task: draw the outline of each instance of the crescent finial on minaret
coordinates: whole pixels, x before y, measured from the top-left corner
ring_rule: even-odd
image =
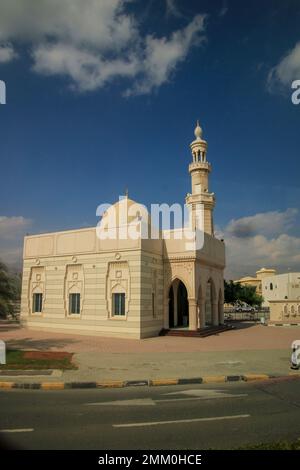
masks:
[[[199,124],[199,120],[197,119],[196,127],[194,131],[194,134],[197,140],[203,139],[202,138],[202,129]]]

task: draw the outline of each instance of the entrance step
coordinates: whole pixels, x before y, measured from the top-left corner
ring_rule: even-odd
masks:
[[[220,326],[216,326],[206,327],[202,329],[195,330],[191,330],[185,329],[187,330],[179,329],[162,329],[159,335],[161,336],[165,336],[188,337],[207,337],[207,336],[219,334],[219,333],[235,329],[235,327],[230,325],[218,325]]]

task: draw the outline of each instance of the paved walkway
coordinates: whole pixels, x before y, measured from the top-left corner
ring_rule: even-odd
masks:
[[[156,378],[196,377],[211,375],[235,375],[251,373],[264,373],[278,375],[285,375],[289,374],[290,344],[295,339],[300,339],[300,328],[294,327],[269,327],[247,323],[239,324],[237,329],[206,338],[155,337],[143,340],[130,340],[115,338],[108,338],[85,336],[30,330],[5,323],[0,323],[0,339],[5,340],[9,348],[18,348],[36,350],[70,351],[75,353],[75,360],[79,366],[79,371],[64,371],[60,379],[64,381],[137,380]],[[58,381],[57,377],[44,377],[48,381]],[[34,378],[28,378],[27,381],[34,381]]]

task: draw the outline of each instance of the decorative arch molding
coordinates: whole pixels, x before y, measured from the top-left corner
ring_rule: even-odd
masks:
[[[220,285],[220,274],[212,270],[204,270],[199,272],[197,290],[197,320],[198,328],[202,328],[209,325],[212,325],[216,326],[223,322],[223,301],[221,306],[219,302],[221,286]]]
[[[112,298],[114,293],[125,293],[125,317],[127,318],[128,313],[131,299],[131,290],[130,285],[131,283],[129,266],[127,261],[116,261],[108,263],[106,279],[106,287],[105,292],[106,302],[107,318],[113,318],[113,311]]]
[[[213,300],[214,302],[218,302],[218,298],[219,284],[218,274],[217,274],[212,271],[207,272],[203,271],[200,274],[200,279],[199,283],[197,287],[197,296],[198,300],[201,299],[201,295],[202,295],[202,299],[205,298],[207,286],[208,282],[210,282],[212,287]]]
[[[64,282],[64,307],[65,317],[69,316],[69,298],[70,294],[80,294],[80,315],[82,314],[84,299],[84,277],[83,266],[80,264],[70,264],[66,266]]]
[[[170,289],[173,285],[175,281],[182,282],[185,286],[188,294],[188,298],[189,298],[193,297],[190,294],[191,290],[191,286],[190,288],[188,281],[180,276],[176,275],[174,275],[168,285],[168,289],[167,291],[168,293]]]
[[[188,297],[188,292],[185,283],[180,279],[176,276],[169,287],[168,294],[168,328],[179,327],[189,327],[189,307],[190,301]]]
[[[223,325],[224,323],[224,288],[222,287],[219,288],[218,301],[218,321],[220,325]]]
[[[218,302],[220,303],[224,303],[224,292],[222,288],[220,286],[218,294]]]
[[[169,263],[164,265],[165,289],[165,298],[168,298],[169,290],[173,282],[177,279],[182,282],[185,286],[188,294],[188,298],[195,298],[194,280],[195,278],[195,260],[182,259],[182,261],[178,260]]]
[[[30,315],[32,313],[33,303],[33,293],[41,293],[43,296],[42,306],[43,304],[42,310],[44,310],[44,304],[46,299],[45,290],[46,277],[45,270],[45,266],[32,266],[30,272],[28,287],[28,311]]]
[[[111,291],[112,295],[114,293],[125,293],[126,295],[126,288],[119,282],[118,282],[112,286]]]

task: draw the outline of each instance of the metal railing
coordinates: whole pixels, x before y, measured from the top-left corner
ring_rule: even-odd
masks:
[[[251,312],[238,312],[233,309],[235,308],[230,308],[226,307],[228,308],[224,308],[224,320],[227,321],[247,321],[260,322],[264,323],[268,321],[270,317],[270,312],[268,307],[263,307],[258,310],[259,311]]]

